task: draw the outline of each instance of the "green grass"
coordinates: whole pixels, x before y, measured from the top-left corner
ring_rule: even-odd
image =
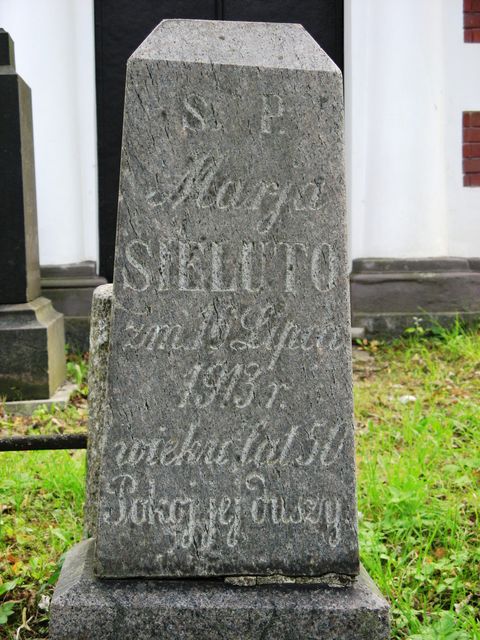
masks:
[[[17,628],[24,625],[20,638],[47,637],[47,613],[42,607],[51,593],[58,574],[62,554],[76,541],[80,540],[82,527],[81,518],[84,495],[85,452],[70,453],[66,451],[39,451],[35,452],[0,453],[0,575],[3,582],[14,588],[3,595],[5,614],[5,602],[14,602],[12,615],[8,617],[8,624],[0,624],[0,639],[14,639]],[[2,613],[2,605],[0,605],[0,622]]]
[[[357,431],[358,489],[362,562],[392,604],[393,639],[468,640],[480,639],[480,536],[479,532],[480,490],[480,333],[464,332],[458,325],[448,332],[439,329],[427,340],[417,327],[408,338],[388,344],[366,343],[356,348],[354,361]],[[81,536],[84,471],[84,452],[47,452],[0,453],[0,639],[47,638],[47,606],[64,552]],[[32,420],[0,418],[0,434],[17,433],[69,432],[86,428],[85,402],[80,395],[66,411],[39,410]],[[75,360],[70,372],[84,380],[84,364]]]
[[[382,591],[391,600],[394,626],[393,638],[416,638],[454,640],[480,638],[480,535],[479,531],[480,427],[480,334],[465,334],[457,327],[450,332],[443,332],[433,340],[420,340],[416,337],[391,344],[369,347],[371,358],[357,366],[355,392],[357,424],[358,485],[362,560]]]

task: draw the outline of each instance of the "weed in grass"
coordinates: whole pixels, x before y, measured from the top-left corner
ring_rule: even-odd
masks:
[[[67,370],[67,375],[70,381],[74,382],[77,386],[77,395],[81,398],[87,398],[88,394],[88,361],[89,355],[88,353],[82,354],[78,354],[67,350],[67,360],[66,364]]]
[[[53,405],[49,406],[45,405],[38,407],[31,416],[9,416],[0,403],[0,437],[7,437],[17,435],[41,435],[71,433],[86,431],[88,422],[87,403],[85,398],[75,395],[64,409]]]

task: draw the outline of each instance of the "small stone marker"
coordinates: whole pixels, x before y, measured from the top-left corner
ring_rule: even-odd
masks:
[[[96,537],[78,545],[68,554],[51,606],[51,640],[99,640],[144,638],[253,639],[381,640],[388,637],[388,606],[364,572],[359,575],[354,466],[352,385],[345,218],[342,82],[339,70],[299,25],[171,20],[162,22],[133,55],[128,63],[116,257],[106,386],[95,377],[94,413],[87,527]],[[106,351],[100,326],[91,330],[96,361],[103,370]],[[109,317],[109,291],[97,295],[98,318]],[[99,477],[98,499],[93,485]],[[90,521],[98,513],[96,528]]]
[[[99,523],[96,547],[97,575],[113,577],[255,574],[318,575],[330,572],[354,574],[358,573],[347,264],[343,165],[342,76],[336,67],[301,26],[165,21],[132,56],[128,64],[107,403],[106,450],[101,466]]]

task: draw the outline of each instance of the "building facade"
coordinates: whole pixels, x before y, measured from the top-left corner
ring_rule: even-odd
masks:
[[[70,318],[87,317],[91,288],[112,274],[121,125],[121,108],[125,60],[161,18],[178,17],[302,22],[344,71],[350,253],[352,261],[352,310],[354,324],[366,326],[369,331],[396,332],[420,316],[449,320],[459,313],[467,318],[480,317],[480,0],[315,0],[277,3],[230,0],[135,2],[104,0],[0,0],[0,24],[15,40],[17,71],[32,88],[40,254],[45,294]]]

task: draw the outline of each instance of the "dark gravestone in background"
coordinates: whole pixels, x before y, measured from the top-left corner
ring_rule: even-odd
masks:
[[[301,23],[336,63],[343,70],[343,0],[135,0],[95,0],[96,68],[99,189],[100,274],[112,281],[117,210],[126,62],[128,58],[160,21],[169,18],[215,19]]]
[[[40,276],[39,265],[31,92],[29,87],[15,71],[14,44],[8,33],[0,28],[0,219],[2,226],[0,237],[0,397],[8,401],[48,399],[65,380],[65,349],[63,316],[53,309],[50,300],[40,296]]]
[[[40,295],[40,279],[38,257],[38,245],[35,184],[33,146],[33,133],[30,89],[15,71],[14,49],[12,40],[4,30],[0,28],[0,215],[2,226],[0,245],[0,304],[19,304],[33,300]]]

